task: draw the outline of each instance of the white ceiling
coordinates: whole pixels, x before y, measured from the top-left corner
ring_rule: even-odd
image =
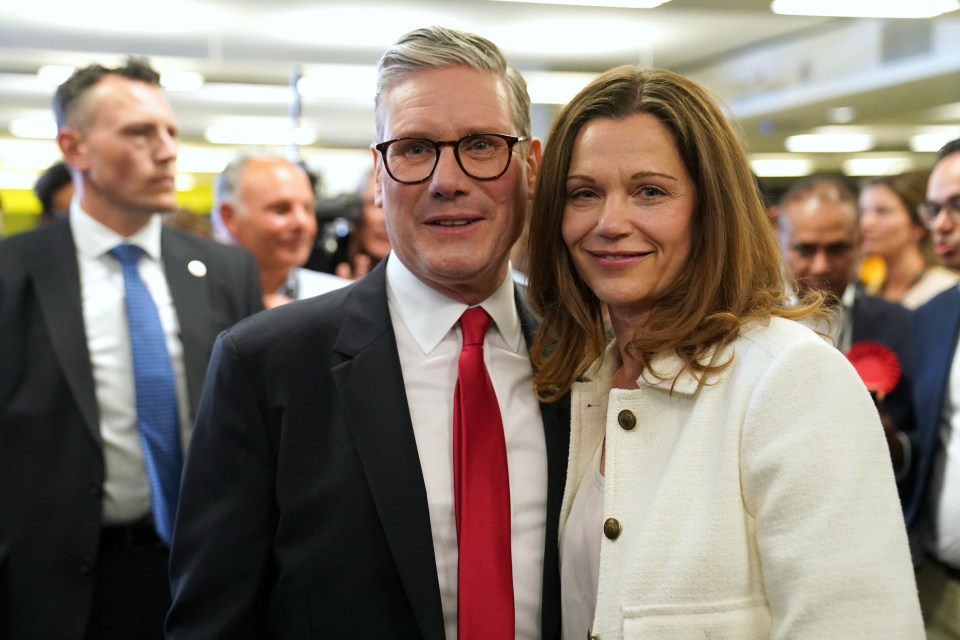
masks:
[[[669,67],[704,82],[725,99],[742,126],[752,154],[784,153],[784,136],[830,125],[830,108],[854,107],[856,116],[849,126],[868,127],[876,137],[879,152],[906,150],[909,137],[933,125],[960,126],[960,18],[956,12],[931,20],[884,20],[779,16],[769,12],[769,0],[675,0],[651,10],[578,7],[479,0],[418,0],[414,2],[291,0],[167,0],[149,5],[111,0],[7,0],[0,9],[0,142],[13,119],[48,116],[51,87],[38,84],[31,76],[43,64],[115,63],[126,54],[146,55],[160,70],[188,70],[202,72],[208,84],[196,92],[170,94],[186,143],[201,145],[203,128],[239,115],[290,119],[292,95],[289,79],[297,67],[306,75],[323,73],[325,64],[374,65],[382,51],[404,31],[437,23],[477,32],[496,41],[519,70],[597,72],[619,64],[632,63]],[[303,99],[300,122],[315,129],[319,138],[310,148],[367,148],[373,137],[371,85],[369,101]],[[555,106],[539,106],[535,112],[535,125],[544,136]],[[846,155],[818,156],[817,170],[836,170]],[[240,84],[239,97],[224,98],[228,88],[221,83]]]

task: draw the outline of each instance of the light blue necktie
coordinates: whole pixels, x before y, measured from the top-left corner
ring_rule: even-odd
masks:
[[[178,413],[175,384],[171,360],[167,350],[165,336],[155,302],[140,277],[137,264],[144,252],[140,247],[123,243],[108,252],[121,263],[125,286],[125,301],[132,353],[137,411],[137,425],[151,487],[151,495],[156,529],[162,540],[169,544],[172,533],[174,517],[178,499],[182,460],[178,423]]]

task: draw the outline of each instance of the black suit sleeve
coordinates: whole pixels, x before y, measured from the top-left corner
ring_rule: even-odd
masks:
[[[276,462],[275,448],[268,435],[262,409],[262,391],[250,378],[229,331],[220,335],[214,348],[185,467],[174,538],[171,551],[171,583],[174,602],[167,619],[167,637],[173,640],[192,638],[201,640],[265,638],[267,592],[270,581],[272,541],[276,530],[277,516],[274,497]]]

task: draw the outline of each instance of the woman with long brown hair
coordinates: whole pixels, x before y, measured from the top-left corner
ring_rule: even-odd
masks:
[[[560,524],[565,638],[710,638],[754,639],[921,638],[923,633],[907,542],[883,430],[864,384],[839,352],[796,320],[821,313],[817,292],[792,307],[781,276],[779,254],[740,140],[712,96],[692,81],[669,71],[620,67],[598,77],[562,110],[551,128],[538,179],[529,243],[531,299],[544,321],[533,349],[536,383],[542,398],[554,400],[571,393],[571,450]]]

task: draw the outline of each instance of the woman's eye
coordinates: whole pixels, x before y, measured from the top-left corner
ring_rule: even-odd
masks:
[[[654,186],[644,186],[639,189],[638,192],[639,195],[645,198],[655,198],[659,196],[663,195],[664,191],[659,188]]]
[[[575,190],[567,194],[567,199],[572,201],[579,200],[584,200],[593,197],[595,194],[591,191],[584,189],[578,189],[580,190]]]

